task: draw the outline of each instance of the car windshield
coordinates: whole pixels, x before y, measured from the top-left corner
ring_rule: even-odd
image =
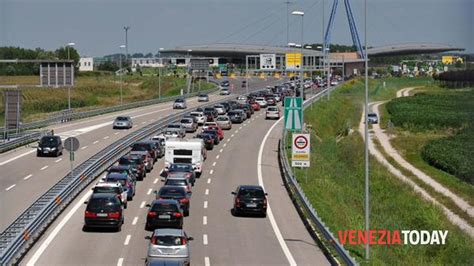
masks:
[[[43,137],[40,142],[41,146],[42,145],[54,146],[58,144],[58,139],[55,137]]]
[[[108,187],[110,186],[105,187],[99,186],[97,187],[98,186],[94,187],[93,193],[119,193],[119,187]]]
[[[180,103],[184,102],[184,99],[176,99],[175,102]]]
[[[265,196],[263,190],[259,189],[240,189],[239,194],[239,196],[246,197],[263,197]]]
[[[178,211],[178,206],[176,204],[166,203],[154,203],[151,209],[153,211],[169,211],[173,212],[174,211]]]
[[[122,186],[126,186],[126,178],[114,177],[108,177],[104,180],[107,182],[119,182]]]
[[[116,211],[120,208],[120,204],[117,204],[113,198],[94,198],[90,199],[86,209],[88,211],[94,212],[103,211],[107,212]]]
[[[204,94],[200,94],[202,95],[199,95],[199,97],[206,97],[208,96]]]
[[[119,164],[122,165],[134,165],[139,163],[139,158],[136,158],[130,157],[128,158],[122,158],[119,160]]]
[[[186,119],[182,119],[180,122],[185,124],[192,123],[192,120]]]
[[[148,145],[144,144],[134,144],[132,147],[132,151],[148,151],[148,147],[149,149]]]
[[[192,165],[184,164],[172,164],[169,169],[169,171],[193,171]]]
[[[370,113],[369,112],[368,117],[375,117],[378,116],[374,113]]]
[[[238,114],[239,113],[232,111],[228,113],[229,116],[233,116],[238,115]]]
[[[183,190],[174,188],[166,187],[162,187],[159,193],[160,197],[165,197],[180,198],[185,196],[185,192],[183,188]]]
[[[217,121],[228,121],[228,118],[226,117],[219,117],[218,116]]]
[[[119,121],[126,121],[129,119],[126,117],[117,117],[116,120]]]
[[[198,113],[191,113],[190,116],[196,117],[200,117],[201,115]]]
[[[179,124],[170,124],[169,123],[168,128],[177,128],[177,129],[181,128],[181,125]]]
[[[181,237],[177,236],[154,236],[152,240],[152,241],[155,245],[164,246],[170,246],[183,245],[183,241],[182,241]]]
[[[268,107],[268,109],[266,110],[271,111],[277,111],[279,110],[275,107]]]

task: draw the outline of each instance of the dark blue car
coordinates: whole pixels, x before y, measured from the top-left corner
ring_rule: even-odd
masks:
[[[104,180],[104,181],[109,182],[120,182],[120,183],[123,187],[127,189],[127,200],[132,200],[134,195],[135,195],[135,185],[131,177],[128,175],[124,173],[109,173]]]

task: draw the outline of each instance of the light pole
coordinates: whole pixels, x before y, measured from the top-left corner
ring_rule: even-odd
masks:
[[[122,73],[122,49],[127,47],[125,46],[127,45],[120,45],[120,50],[119,63],[119,67],[120,85],[120,105],[124,104],[123,103],[123,90]]]
[[[304,58],[303,54],[304,38],[304,12],[302,11],[294,11],[293,10],[292,15],[299,16],[301,17],[301,39],[300,52],[301,56],[300,73],[300,96],[302,100],[302,102],[304,101],[304,97],[303,95],[304,91],[303,84],[303,77],[304,73],[303,72]],[[302,119],[302,123],[304,123],[304,119]]]
[[[160,64],[159,69],[159,99],[161,99],[161,73],[162,75],[161,68],[163,67],[163,63],[161,55],[161,51],[165,50],[163,49],[165,48],[159,48],[159,52],[158,50]]]
[[[68,86],[68,110],[71,110],[71,86]],[[73,42],[69,42],[69,44],[68,42],[66,46],[67,48],[67,55],[69,61],[70,59],[70,47],[75,46],[75,43]]]
[[[130,26],[124,26],[123,28],[125,32],[125,40],[126,56],[126,65],[128,65],[128,31],[130,28]]]
[[[325,56],[327,63],[327,99],[330,100],[330,78],[331,66],[329,56],[330,47],[326,47],[325,50]]]
[[[192,51],[192,49],[188,49],[187,52],[188,61],[187,66],[187,73],[188,83],[187,94],[191,93],[190,92],[191,85],[192,81],[192,78],[190,74],[191,68],[191,61],[190,54]]]
[[[368,110],[369,106],[368,83],[368,65],[367,42],[367,0],[364,0],[364,18],[365,52],[365,96],[365,122],[364,126],[365,146],[365,231],[368,232],[369,230],[369,212],[370,214],[369,207],[369,161],[368,140],[369,136],[368,131]],[[365,248],[365,256],[366,260],[369,260],[369,245],[370,244],[366,243]]]

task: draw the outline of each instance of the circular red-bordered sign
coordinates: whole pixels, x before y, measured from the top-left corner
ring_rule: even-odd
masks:
[[[307,147],[308,145],[308,139],[304,136],[299,136],[295,138],[294,143],[295,147],[299,149],[303,149]]]

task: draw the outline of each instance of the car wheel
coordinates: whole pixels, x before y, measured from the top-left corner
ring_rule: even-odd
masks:
[[[116,230],[117,232],[121,232],[121,230],[122,224],[118,225],[120,226],[117,226]]]
[[[233,215],[236,216],[240,216],[240,213],[237,208],[234,207],[232,210],[233,211]]]
[[[185,217],[189,216],[189,208],[188,210],[184,211],[184,216],[187,216]]]
[[[145,226],[145,230],[148,231],[153,231],[153,228],[147,223]]]
[[[128,202],[124,204],[124,209],[127,209],[128,205]]]

